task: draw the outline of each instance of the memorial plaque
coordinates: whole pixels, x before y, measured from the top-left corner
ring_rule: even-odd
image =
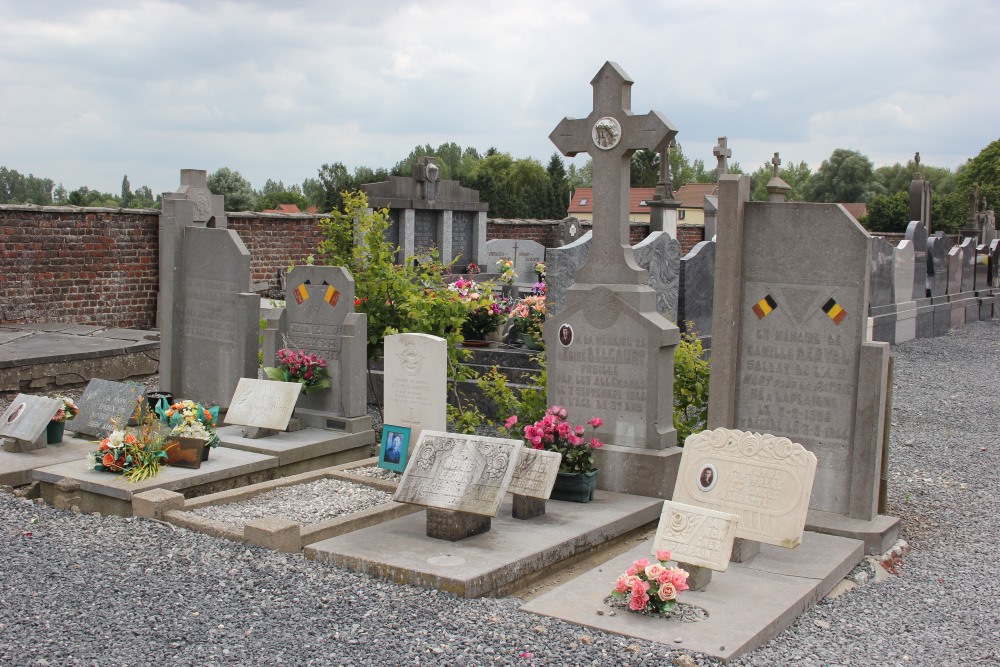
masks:
[[[438,236],[438,218],[440,214],[436,210],[418,209],[415,213],[414,236],[414,254],[420,256],[428,254],[432,246],[440,248],[440,240]]]
[[[454,211],[452,215],[452,259],[457,258],[456,267],[459,271],[472,262],[475,255],[476,236],[475,215],[472,211]]]
[[[225,423],[270,429],[281,431],[286,429],[302,387],[299,382],[286,382],[241,378],[230,403],[230,407],[225,416]]]
[[[0,436],[6,437],[30,443],[34,443],[45,431],[48,425],[61,407],[61,401],[47,397],[22,394],[18,394],[10,404],[0,419]]]
[[[127,420],[133,416],[137,402],[144,401],[144,390],[143,386],[116,382],[95,378],[89,382],[78,404],[79,413],[69,426],[75,433],[88,435],[101,439],[113,430],[112,419],[124,425]]]
[[[723,572],[727,570],[739,519],[737,515],[671,501],[665,501],[654,540],[653,555],[659,550],[669,550],[673,561]]]
[[[404,333],[384,337],[384,423],[410,427],[412,444],[418,440],[422,430],[445,431],[447,427],[446,411],[447,399],[447,344],[444,339],[426,334]]]
[[[554,452],[530,448],[522,445],[512,478],[507,490],[511,493],[536,498],[545,499],[549,498],[556,480],[561,462],[561,454]]]
[[[539,262],[545,262],[546,248],[541,244],[532,240],[518,239],[495,239],[486,241],[483,271],[496,272],[496,262],[502,259],[510,259],[513,263],[513,270],[517,275],[516,282],[527,283],[533,283],[537,279],[533,267]]]
[[[686,439],[673,496],[673,501],[737,515],[739,519],[736,537],[793,549],[801,540],[817,465],[817,457],[801,445],[787,438],[723,428],[692,434]]]
[[[417,443],[393,499],[394,501],[491,517],[496,515],[514,472],[523,443],[517,440],[464,435],[435,431],[424,431]]]

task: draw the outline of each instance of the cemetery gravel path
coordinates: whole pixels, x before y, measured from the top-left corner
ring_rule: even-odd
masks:
[[[283,554],[245,546],[145,520],[73,514],[0,493],[0,665],[621,665],[718,664],[698,654],[687,664],[666,646],[600,633],[518,611],[518,599],[457,599],[451,595],[383,582]],[[894,348],[896,373],[890,467],[889,512],[903,518],[902,535],[914,549],[888,581],[866,584],[835,599],[821,602],[770,643],[732,663],[738,665],[1000,665],[1000,551],[995,547],[1000,536],[998,416],[1000,412],[1000,321],[971,324],[944,337],[907,342]]]

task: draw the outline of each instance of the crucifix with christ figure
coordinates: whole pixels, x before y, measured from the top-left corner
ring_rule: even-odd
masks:
[[[653,111],[638,117],[630,111],[632,79],[615,63],[606,62],[592,81],[593,91],[593,110],[586,119],[564,118],[548,137],[564,155],[571,157],[584,152],[590,154],[593,165],[593,191],[594,195],[593,244],[586,264],[576,273],[576,283],[646,285],[645,272],[635,262],[629,243],[630,157],[638,149],[660,150],[678,133],[676,128],[661,112]]]

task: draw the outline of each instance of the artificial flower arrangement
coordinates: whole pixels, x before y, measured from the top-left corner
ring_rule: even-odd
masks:
[[[525,425],[521,433],[528,446],[537,449],[555,452],[563,455],[559,470],[563,473],[587,473],[594,470],[594,451],[604,446],[597,437],[591,437],[589,441],[584,437],[585,429],[583,425],[574,426],[567,421],[568,412],[565,408],[558,406],[551,406],[542,418],[531,425]],[[508,433],[516,434],[517,416],[513,415],[505,421],[504,428]],[[594,417],[586,423],[596,431],[603,423],[602,418]]]
[[[57,396],[56,400],[60,401],[61,405],[55,416],[50,420],[54,422],[62,423],[75,418],[79,412],[79,408],[71,398],[63,396]]]
[[[496,264],[497,270],[500,275],[499,279],[503,282],[508,284],[512,283],[517,276],[513,269],[513,262],[509,259],[504,258],[497,261]]]
[[[470,340],[482,340],[490,333],[498,329],[507,320],[507,313],[502,303],[497,301],[492,294],[492,290],[487,284],[481,285],[472,280],[461,278],[449,284],[448,289],[453,296],[466,305],[469,313],[462,327],[463,336]]]
[[[173,403],[166,411],[161,413],[161,419],[171,427],[170,436],[189,437],[206,440],[206,447],[216,447],[221,443],[215,429],[218,418],[219,405],[208,409],[191,400],[185,400]]]
[[[546,265],[540,261],[535,263],[533,271],[540,277],[544,278],[546,271]]]
[[[540,339],[542,334],[542,327],[546,318],[546,297],[542,294],[533,294],[518,301],[511,310],[511,315],[517,329],[522,335],[528,334]]]
[[[537,295],[545,295],[547,291],[547,283],[540,281],[533,284],[532,289],[532,294]]]
[[[117,423],[112,422],[113,431],[99,443],[98,451],[87,454],[88,469],[120,473],[130,482],[136,483],[156,476],[161,466],[166,463],[168,456],[164,448],[165,440],[153,417],[150,414],[140,427],[120,427]]]
[[[623,574],[617,578],[612,598],[627,605],[631,611],[648,614],[669,614],[676,608],[678,595],[689,588],[687,584],[688,572],[678,567],[667,567],[671,552],[665,550],[656,550],[656,563],[650,564],[646,558],[639,559]]]
[[[297,382],[302,385],[301,393],[305,395],[330,388],[331,383],[326,360],[316,355],[297,350],[287,348],[283,348],[277,351],[276,359],[278,363],[276,367],[265,367],[264,371],[268,379],[276,381]]]
[[[471,274],[480,274],[481,270],[478,264],[472,262],[468,264],[466,269],[466,273]]]

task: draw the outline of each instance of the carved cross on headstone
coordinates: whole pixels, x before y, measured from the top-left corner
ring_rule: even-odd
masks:
[[[727,137],[723,136],[718,138],[718,145],[713,149],[713,153],[717,158],[718,162],[717,167],[717,180],[721,179],[721,176],[728,173],[728,168],[727,159],[732,156],[732,150],[727,147]]]
[[[773,166],[773,176],[778,178],[779,172],[779,167],[781,163],[782,163],[780,159],[779,152],[774,152],[771,162]]]
[[[564,155],[571,157],[584,152],[591,156],[593,167],[593,242],[586,265],[576,273],[576,282],[588,284],[645,284],[645,272],[638,267],[629,248],[629,201],[630,157],[637,149],[658,149],[676,135],[677,130],[660,112],[652,111],[643,116],[635,116],[630,109],[630,91],[633,81],[617,64],[607,61],[592,81],[593,91],[593,110],[586,119],[564,118],[548,137]]]

